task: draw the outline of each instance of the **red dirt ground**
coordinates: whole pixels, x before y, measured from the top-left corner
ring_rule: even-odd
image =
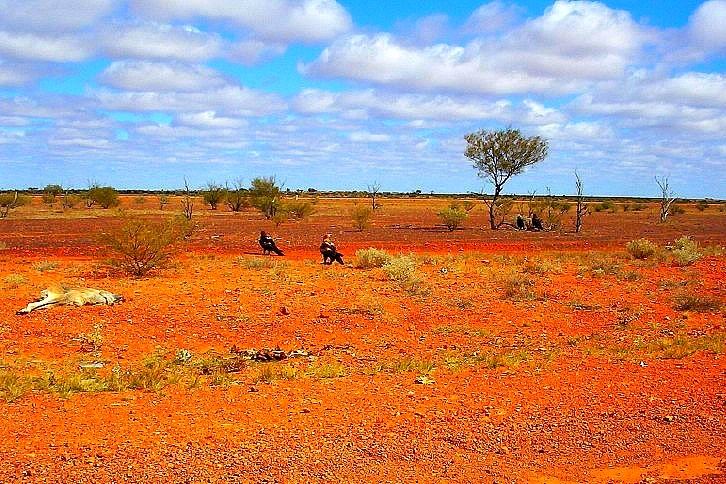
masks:
[[[385,200],[372,228],[359,233],[349,228],[348,213],[353,200],[320,200],[311,219],[277,227],[252,212],[236,214],[198,210],[197,229],[171,267],[137,280],[105,267],[98,235],[119,225],[119,218],[102,211],[73,210],[63,215],[36,205],[13,212],[0,226],[0,284],[6,295],[0,304],[0,397],[3,391],[2,371],[25,375],[78,373],[80,363],[101,362],[103,375],[112,368],[135,369],[153,352],[171,358],[182,347],[197,358],[211,351],[227,356],[231,347],[306,349],[315,359],[276,363],[253,363],[217,382],[209,375],[172,382],[155,392],[135,389],[60,393],[37,387],[0,403],[4,424],[0,429],[0,482],[563,482],[720,482],[726,480],[724,317],[726,257],[712,250],[691,266],[677,267],[669,259],[636,261],[626,257],[624,244],[642,236],[664,245],[685,234],[710,247],[726,242],[725,215],[712,207],[702,213],[692,208],[665,224],[655,224],[655,207],[636,213],[598,213],[586,218],[585,233],[528,233],[486,230],[480,207],[460,231],[448,232],[437,225],[436,213],[446,200]],[[349,266],[321,266],[316,248],[321,234],[330,231],[349,263],[356,249],[371,246],[416,255],[419,280],[414,290],[399,287],[379,269],[363,270]],[[97,287],[124,295],[126,302],[111,307],[51,308],[20,317],[13,314],[54,281]],[[279,236],[286,258],[263,258],[255,241],[261,228]],[[675,308],[678,294],[694,295],[719,303],[721,308],[687,312]],[[80,351],[79,334],[90,334],[97,324],[103,339],[96,355]],[[528,278],[528,293],[506,296],[507,281],[514,276]],[[131,210],[154,219],[160,216],[150,199]],[[260,378],[267,367],[297,371],[294,375]],[[433,384],[415,383],[425,373]]]

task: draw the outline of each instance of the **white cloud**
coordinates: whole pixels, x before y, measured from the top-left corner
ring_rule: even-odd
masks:
[[[265,59],[283,54],[286,50],[286,46],[282,44],[265,42],[257,40],[250,39],[237,42],[228,51],[227,56],[234,61],[238,61],[246,65],[253,65]]]
[[[689,33],[692,40],[696,45],[708,51],[720,51],[726,49],[726,0],[709,0],[700,5],[691,17],[689,23]]]
[[[65,35],[53,36],[38,35],[30,33],[13,33],[5,31],[0,31],[0,53],[12,58],[37,61],[58,62],[77,62],[85,60],[92,56],[95,49],[88,41],[76,36]]]
[[[473,96],[457,97],[439,95],[387,93],[370,89],[366,90],[336,93],[312,89],[308,89],[301,92],[293,101],[293,108],[304,114],[337,113],[349,119],[388,118],[411,120],[432,120],[453,123],[464,120],[493,120],[537,125],[564,121],[563,115],[557,110],[531,100],[525,100],[520,104],[515,105],[509,100],[488,101]]]
[[[140,61],[122,61],[112,63],[100,76],[100,81],[109,86],[129,91],[184,92],[199,91],[222,86],[227,83],[220,74],[211,68],[199,65],[189,65],[177,63],[167,63]]]
[[[34,81],[41,76],[41,72],[35,66],[19,63],[11,63],[5,62],[0,59],[0,86],[19,86],[26,85]]]
[[[647,33],[634,23],[627,12],[612,10],[597,2],[572,2],[558,1],[541,16],[496,39],[477,39],[463,46],[439,44],[422,48],[408,45],[388,33],[351,35],[338,40],[324,50],[317,60],[300,68],[304,73],[329,77],[346,78],[421,90],[443,90],[470,93],[508,94],[513,93],[541,93],[552,95],[578,91],[592,81],[619,78],[636,59],[641,47],[648,39]]]
[[[115,4],[114,0],[0,0],[0,26],[15,30],[42,32],[61,32],[74,31],[90,25],[111,12]]]
[[[690,106],[709,108],[726,108],[726,75],[713,73],[688,72],[673,78],[646,83],[638,94],[645,98],[669,101]]]
[[[230,129],[244,127],[248,124],[245,120],[228,117],[221,117],[216,115],[215,111],[203,111],[205,112],[189,113],[181,113],[176,119],[176,123],[180,125],[202,128],[223,128]]]
[[[101,35],[106,52],[114,57],[149,59],[170,59],[190,62],[205,60],[218,56],[222,50],[223,42],[219,35],[202,32],[195,28],[188,26],[173,26],[164,24],[149,23],[136,25],[115,24]]]
[[[622,126],[630,127],[662,129],[661,136],[669,136],[664,133],[687,133],[700,139],[711,138],[726,129],[726,77],[719,74],[709,74],[690,72],[671,78],[659,78],[650,73],[639,73],[621,82],[611,84],[577,97],[568,107],[573,113],[617,118]]]
[[[372,133],[365,131],[356,131],[350,133],[348,137],[351,141],[355,142],[364,143],[375,142],[373,143],[387,142],[391,140],[391,136],[387,134],[379,133]]]
[[[496,32],[511,26],[521,14],[523,9],[515,5],[508,5],[500,1],[493,1],[482,5],[475,10],[467,20],[463,28],[466,33],[479,34]]]
[[[107,109],[134,112],[147,112],[151,111],[168,112],[202,112],[212,110],[223,115],[248,116],[261,116],[282,111],[286,108],[286,104],[279,96],[239,86],[224,86],[220,88],[194,92],[117,92],[106,90],[100,90],[95,93],[95,97],[103,108]]]
[[[227,21],[250,30],[261,38],[286,42],[291,41],[316,42],[333,38],[350,29],[352,21],[346,10],[334,0],[133,0],[132,3],[136,11],[153,18],[164,19],[189,19],[201,17],[213,20]]]

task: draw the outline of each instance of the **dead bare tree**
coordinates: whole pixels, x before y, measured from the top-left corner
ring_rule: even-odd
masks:
[[[583,220],[584,216],[588,214],[588,207],[584,200],[583,187],[583,183],[581,177],[575,169],[576,187],[576,207],[575,230],[576,234],[580,232],[583,224]]]
[[[655,176],[655,180],[659,187],[661,191],[660,212],[660,221],[661,223],[665,222],[669,214],[670,208],[672,204],[676,199],[674,195],[669,186],[669,182],[668,177],[660,177]]]
[[[372,209],[375,210],[380,207],[376,202],[376,200],[381,188],[380,183],[374,182],[367,186],[369,196],[372,201]]]
[[[184,178],[184,194],[181,201],[183,214],[187,220],[191,220],[193,216],[194,206],[193,201],[189,187],[186,178]]]

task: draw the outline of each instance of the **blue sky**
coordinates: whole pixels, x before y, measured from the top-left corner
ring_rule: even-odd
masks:
[[[389,191],[463,192],[489,189],[463,155],[465,133],[513,126],[550,140],[549,158],[509,183],[507,192],[572,193],[575,168],[583,175],[587,192],[596,195],[657,195],[654,176],[667,176],[680,197],[726,197],[726,0],[692,1],[429,1],[386,2],[318,0],[23,0],[0,0],[0,190],[56,183],[81,188],[91,180],[124,188],[177,188],[186,176],[194,186],[274,174],[290,188],[361,189],[374,180]]]

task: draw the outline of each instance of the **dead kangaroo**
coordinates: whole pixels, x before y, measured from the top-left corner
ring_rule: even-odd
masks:
[[[93,288],[71,288],[60,286],[53,286],[41,291],[39,300],[30,303],[23,309],[17,311],[16,315],[25,315],[36,309],[59,305],[69,305],[82,306],[86,304],[96,305],[100,304],[109,305],[123,301],[123,297],[106,291]]]

